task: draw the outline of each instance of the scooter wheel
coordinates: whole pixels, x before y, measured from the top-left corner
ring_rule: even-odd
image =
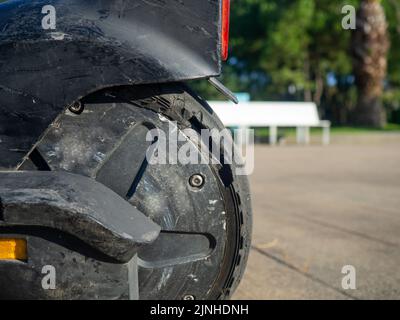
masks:
[[[159,237],[153,244],[143,248],[138,254],[139,299],[225,299],[230,297],[239,283],[245,268],[250,246],[252,220],[249,189],[246,176],[237,175],[237,164],[222,161],[210,163],[183,163],[170,161],[172,153],[170,132],[175,130],[178,136],[177,152],[185,152],[185,147],[197,149],[202,156],[211,158],[212,142],[203,148],[193,139],[193,135],[200,137],[203,129],[223,130],[224,126],[205,101],[182,83],[163,85],[129,86],[106,89],[92,94],[81,100],[79,113],[69,109],[59,116],[36,145],[34,150],[21,168],[34,168],[40,170],[62,170],[91,177],[102,183],[120,195],[162,227],[162,231]],[[153,130],[165,132],[166,154],[167,163],[152,163],[149,159],[149,150],[157,150],[156,155],[161,156],[160,139],[147,139]],[[186,132],[188,128],[193,134],[191,138]]]

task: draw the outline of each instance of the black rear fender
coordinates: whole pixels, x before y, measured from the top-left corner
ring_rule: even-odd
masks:
[[[0,3],[0,154],[0,168],[14,168],[21,159],[19,152],[24,154],[29,150],[43,132],[65,108],[73,102],[91,93],[107,87],[174,82],[220,75],[221,68],[220,49],[221,0],[164,0],[106,0],[5,0]],[[42,7],[52,5],[56,11],[56,29],[44,30],[42,26]]]

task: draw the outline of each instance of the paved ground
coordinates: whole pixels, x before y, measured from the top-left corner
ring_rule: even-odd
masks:
[[[309,147],[288,146],[271,148],[266,146],[256,146],[256,169],[251,178],[254,212],[254,228],[253,245],[245,278],[233,298],[238,299],[400,299],[400,135],[351,138],[345,137],[333,138],[334,144],[328,147],[313,146]],[[341,285],[342,277],[341,270],[344,265],[352,265],[356,268],[357,290],[343,291]]]

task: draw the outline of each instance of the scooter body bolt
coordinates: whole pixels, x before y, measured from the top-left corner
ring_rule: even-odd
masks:
[[[77,114],[81,114],[83,112],[84,108],[83,104],[79,101],[74,102],[69,108],[69,112],[70,111],[73,113]]]
[[[195,188],[200,188],[204,185],[205,179],[201,174],[195,174],[190,177],[189,182],[190,185]]]

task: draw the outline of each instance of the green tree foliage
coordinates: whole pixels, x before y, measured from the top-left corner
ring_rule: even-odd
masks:
[[[344,30],[342,26],[342,8],[346,5],[351,5],[358,9],[361,0],[232,0],[230,58],[224,69],[222,81],[235,92],[249,92],[253,100],[313,100],[319,105],[323,117],[329,118],[337,123],[348,123],[350,114],[356,105],[357,99],[351,51],[352,30]],[[392,110],[399,108],[400,89],[400,0],[382,0],[389,24],[390,39],[392,44],[389,56],[388,76],[384,96],[385,105],[394,119]],[[202,93],[214,99],[224,99],[203,83]]]

